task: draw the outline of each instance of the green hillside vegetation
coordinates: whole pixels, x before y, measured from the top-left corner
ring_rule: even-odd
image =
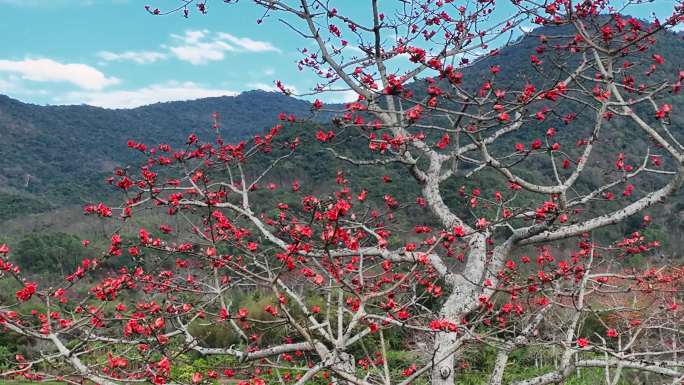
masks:
[[[92,201],[105,201],[116,204],[120,198],[104,180],[116,166],[137,166],[145,156],[127,147],[126,141],[130,139],[152,146],[159,143],[181,144],[191,132],[208,141],[216,135],[212,127],[212,112],[220,113],[221,133],[226,141],[245,139],[277,123],[277,113],[284,112],[303,118],[311,117],[310,103],[279,94],[253,90],[235,97],[208,98],[192,101],[163,103],[127,110],[111,110],[87,106],[39,106],[27,104],[5,97],[0,97],[0,137],[6,140],[0,163],[0,239],[14,243],[35,240],[34,231],[46,236],[73,234],[94,239],[107,233],[107,229],[82,217],[80,206]],[[380,206],[383,195],[390,191],[399,202],[413,202],[418,194],[415,184],[404,168],[397,166],[358,168],[334,158],[312,135],[321,127],[311,124],[290,126],[286,124],[285,135],[290,137],[301,136],[303,144],[293,157],[273,170],[266,181],[287,187],[295,178],[315,193],[332,192],[335,170],[344,170],[354,186],[369,187],[369,198]],[[559,27],[542,27],[496,55],[479,61],[464,70],[464,88],[475,90],[487,79],[491,78],[490,67],[500,66],[501,71],[496,78],[497,86],[517,91],[529,80],[542,87],[558,80],[545,78],[545,71],[551,73],[552,54],[545,61],[545,65],[535,69],[528,57],[540,43],[540,36],[564,35],[568,32]],[[547,127],[556,126],[561,142],[586,135],[591,130],[588,113],[572,103],[562,103],[544,123],[529,122],[517,133],[493,150],[509,151],[514,142],[528,143],[544,134]],[[594,154],[590,164],[597,166],[612,162],[618,151],[641,156],[649,144],[644,142],[622,120],[616,119],[607,125],[601,140],[611,142],[613,153]],[[667,254],[680,254],[684,231],[678,215],[656,215],[660,212],[680,213],[684,208],[681,195],[666,206],[652,210],[657,222],[648,229],[649,235],[663,240]],[[506,183],[497,173],[481,172],[476,178],[462,178],[445,187],[445,196],[448,203],[466,217],[470,217],[469,208],[460,201],[457,191],[461,186],[482,188],[484,196],[507,188]],[[675,76],[684,63],[684,44],[680,35],[668,33],[661,35],[653,50],[665,53],[666,63],[657,70],[668,77]],[[277,202],[295,204],[298,198],[285,187],[273,192],[263,189],[256,194],[260,209],[272,210]],[[346,155],[362,158],[368,157],[367,142],[351,137],[336,139],[336,149]],[[641,227],[640,217],[605,230],[606,239],[614,239]],[[541,178],[552,178],[552,169],[542,162],[530,159],[517,166],[517,171],[526,176],[525,169],[548,170]],[[593,189],[603,176],[600,167],[593,167],[579,185],[580,189]],[[395,218],[400,224],[407,216],[424,218],[426,225],[432,221],[428,213],[416,207]],[[577,113],[576,122],[566,129],[561,117],[570,112]],[[684,126],[684,114],[676,113],[672,115],[672,127]],[[420,97],[424,84],[422,80],[410,85]],[[45,264],[35,263],[30,268],[42,271]],[[324,125],[330,116],[313,117]],[[673,104],[682,103],[682,94],[673,97]],[[390,176],[391,184],[384,184],[382,176]],[[619,202],[601,202],[618,207]],[[253,165],[267,161],[267,156]],[[568,149],[569,153],[578,153],[576,149]],[[641,75],[639,81],[649,80]]]
[[[135,153],[127,149],[127,141],[179,144],[192,132],[205,136],[212,133],[212,113],[219,112],[223,138],[230,140],[243,138],[272,125],[278,112],[285,111],[302,116],[310,110],[309,103],[279,94],[261,91],[249,91],[234,97],[218,97],[191,101],[160,103],[133,109],[112,110],[88,106],[40,106],[23,103],[0,95],[0,136],[3,142],[2,158],[0,158],[0,190],[12,188],[36,196],[43,196],[54,203],[81,203],[103,192],[103,180],[116,166],[128,164],[134,159]]]

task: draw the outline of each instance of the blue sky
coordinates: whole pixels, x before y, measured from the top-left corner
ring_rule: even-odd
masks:
[[[276,78],[299,92],[305,92],[317,83],[313,75],[297,70],[296,63],[300,56],[296,49],[306,45],[297,35],[272,18],[259,25],[255,22],[264,12],[245,0],[236,5],[227,5],[215,0],[206,15],[195,14],[186,19],[179,14],[155,17],[145,12],[143,6],[147,4],[161,8],[170,8],[181,2],[174,0],[86,0],[0,0],[3,18],[0,24],[0,35],[3,42],[0,52],[0,92],[23,101],[39,104],[87,104],[117,108],[133,107],[160,101],[192,99],[209,96],[232,95],[251,89],[273,90]],[[650,11],[662,17],[671,9],[671,0],[657,0],[637,16],[648,17]],[[368,0],[343,0],[346,10],[353,14],[364,15]],[[498,11],[507,12],[507,2],[501,1]],[[343,99],[348,96],[340,94],[336,98]]]

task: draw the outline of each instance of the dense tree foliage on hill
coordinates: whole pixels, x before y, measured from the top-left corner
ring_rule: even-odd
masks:
[[[0,95],[0,136],[3,142],[3,156],[0,160],[0,185],[31,193],[47,196],[52,201],[82,202],[96,191],[101,192],[103,176],[116,166],[130,163],[132,153],[126,150],[127,140],[165,142],[175,144],[190,133],[207,134],[211,130],[213,112],[219,113],[222,127],[222,135],[228,140],[235,140],[262,130],[272,124],[277,113],[284,110],[301,116],[310,110],[309,103],[279,94],[261,91],[249,91],[233,97],[218,97],[191,101],[160,103],[133,109],[112,110],[88,106],[40,106],[23,103]],[[92,182],[86,184],[76,183],[84,180]]]

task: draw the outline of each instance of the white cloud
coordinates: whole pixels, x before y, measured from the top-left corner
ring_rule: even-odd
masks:
[[[101,51],[96,55],[104,61],[130,61],[140,64],[147,64],[166,59],[171,55],[180,60],[188,62],[194,65],[203,65],[213,61],[219,61],[224,60],[227,52],[241,52],[258,53],[271,52],[282,53],[279,49],[269,42],[256,40],[246,37],[240,37],[224,32],[213,33],[206,29],[201,30],[187,30],[182,34],[171,34],[171,43],[167,45],[161,45],[162,49],[169,52],[147,51],[127,51],[118,53],[109,51]]]
[[[225,57],[225,51],[230,51],[234,49],[230,46],[220,42],[213,42],[209,43],[198,43],[194,45],[185,45],[169,47],[169,50],[180,60],[187,61],[194,65],[206,64],[211,61],[222,61]]]
[[[211,41],[204,41],[209,33],[209,30],[187,30],[184,35],[180,35],[172,34],[171,37],[175,40],[177,45],[173,45],[167,48],[180,60],[189,62],[194,65],[206,64],[211,61],[219,61],[225,59],[225,51],[234,51],[235,48],[224,42],[215,40]]]
[[[226,52],[251,52],[255,53],[268,52],[282,52],[269,42],[254,40],[250,38],[242,38],[226,33],[221,32],[214,34],[206,30],[191,30],[185,31],[184,35],[171,34],[174,41],[173,45],[161,47],[168,49],[177,59],[189,62],[194,65],[201,65],[213,61],[220,61],[224,59]]]
[[[19,77],[15,75],[11,75],[5,78],[0,78],[0,94],[7,95],[13,97],[21,97],[42,96],[46,96],[50,94],[48,90],[37,88],[31,88]]]
[[[243,38],[237,37],[231,34],[227,33],[219,32],[217,36],[219,40],[224,40],[238,47],[238,49],[250,52],[276,52],[280,53],[282,51],[280,49],[274,46],[269,42],[261,41],[257,41],[247,37]]]
[[[165,53],[152,51],[127,51],[118,53],[107,51],[101,51],[97,53],[97,56],[103,60],[108,61],[130,61],[134,62],[138,64],[144,64],[153,63],[159,60],[167,59],[167,55]]]
[[[61,103],[81,103],[108,108],[132,108],[159,102],[175,101],[180,100],[193,100],[207,97],[226,96],[233,96],[239,93],[229,90],[221,89],[205,88],[193,82],[180,82],[172,81],[161,84],[155,84],[135,90],[116,90],[101,92],[74,92],[70,93],[65,97],[57,99],[56,102]]]
[[[209,30],[186,30],[184,35],[171,34],[171,37],[184,42],[187,44],[194,44],[200,42],[203,38],[209,34]]]
[[[26,80],[41,82],[66,82],[71,83],[83,89],[92,90],[100,90],[107,86],[119,83],[119,79],[112,77],[108,77],[95,68],[85,64],[75,63],[65,64],[49,59],[28,59],[20,61],[0,60],[0,72],[7,72],[17,74]]]
[[[334,91],[326,92],[320,95],[319,97],[326,102],[331,103],[347,103],[354,102],[358,100],[358,95],[355,91],[351,90],[345,90],[343,91]]]

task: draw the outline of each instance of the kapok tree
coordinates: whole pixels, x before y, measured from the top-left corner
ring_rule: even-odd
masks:
[[[601,230],[637,216],[645,227],[653,220],[644,212],[679,191],[684,177],[682,133],[670,125],[684,73],[664,71],[668,53],[656,51],[658,39],[682,21],[684,9],[677,5],[668,19],[643,21],[626,15],[636,3],[617,8],[606,1],[512,2],[502,16],[492,0],[465,4],[446,1],[367,2],[367,17],[354,19],[328,2],[257,0],[266,17],[277,17],[303,41],[301,66],[321,77],[316,93],[354,92],[356,100],[341,106],[314,101],[311,111],[334,115],[330,125],[313,134],[302,118],[284,113],[273,129],[241,143],[225,143],[216,122],[217,137],[204,142],[192,134],[181,147],[128,142],[147,157],[139,168],[119,169],[109,181],[127,195],[121,207],[87,206],[85,213],[120,222],[99,259],[87,260],[60,284],[48,286],[24,277],[3,245],[3,277],[21,284],[13,298],[5,298],[0,319],[5,330],[41,342],[41,355],[16,357],[17,363],[5,376],[76,383],[86,379],[99,384],[208,382],[233,377],[242,384],[282,383],[413,384],[455,384],[472,348],[496,349],[496,359],[485,373],[490,384],[559,384],[582,368],[602,369],[607,384],[648,372],[650,381],[680,382],[684,377],[681,298],[682,270],[670,265],[638,270],[623,263],[627,255],[646,254],[659,244],[638,231],[619,239],[607,239]],[[301,184],[293,177],[289,186],[277,186],[269,177],[307,147],[313,140],[357,173],[395,165],[414,181],[416,200],[398,201],[392,184],[360,186],[341,169],[329,189]],[[556,363],[532,378],[508,378],[509,355],[535,349],[554,350]],[[390,333],[400,333],[418,351],[415,362],[398,367],[387,353]],[[527,64],[529,75],[512,74],[499,56],[519,49],[536,40]],[[188,374],[176,371],[191,351],[206,356],[232,357]],[[231,330],[239,341],[228,346],[208,345],[196,328]],[[257,291],[267,299],[258,310],[240,306],[239,297]],[[188,16],[191,4],[206,13],[207,3],[189,1],[180,9]],[[626,136],[632,144],[618,150],[613,138]],[[541,29],[518,31],[533,22]],[[279,201],[271,206],[264,203],[269,195]]]

